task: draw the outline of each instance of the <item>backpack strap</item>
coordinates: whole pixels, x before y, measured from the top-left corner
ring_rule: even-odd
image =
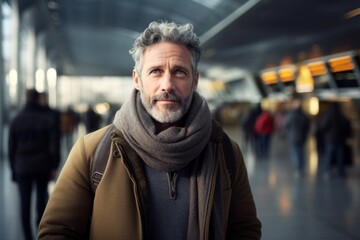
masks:
[[[104,135],[99,142],[94,153],[90,171],[92,192],[95,194],[95,192],[101,180],[105,170],[109,156],[109,152],[111,145],[112,140],[111,139],[111,133],[115,127],[112,123],[111,125],[107,130]]]
[[[212,120],[212,132],[211,141],[218,144],[221,144],[223,152],[223,156],[227,169],[231,182],[232,184],[234,179],[235,161],[235,157],[233,149],[231,140],[227,134],[225,133],[221,124],[214,120]]]
[[[115,127],[112,123],[111,126],[107,130],[102,138],[99,142],[94,153],[93,159],[90,170],[92,192],[95,194],[97,188],[103,176],[108,160],[109,156],[109,152],[111,145],[111,134]],[[228,135],[223,131],[221,127],[219,128],[215,126],[217,123],[213,124],[213,130],[215,133],[221,133],[221,140],[220,144],[222,145],[224,157],[228,172],[231,182],[233,182],[234,174],[233,174],[235,167],[235,158],[233,150],[231,141]],[[218,130],[215,131],[214,127]]]

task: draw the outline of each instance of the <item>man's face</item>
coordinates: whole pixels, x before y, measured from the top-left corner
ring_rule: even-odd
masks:
[[[183,45],[167,42],[161,42],[148,48],[144,53],[142,60],[142,69],[140,75],[134,70],[133,77],[135,84],[135,88],[140,91],[143,105],[152,117],[159,122],[164,123],[171,123],[180,119],[187,111],[191,103],[193,92],[197,89],[198,79],[198,73],[194,77],[191,62],[191,52]]]

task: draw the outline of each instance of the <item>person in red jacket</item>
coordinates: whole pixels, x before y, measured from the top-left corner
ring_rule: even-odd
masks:
[[[260,149],[259,155],[260,159],[268,159],[269,155],[270,144],[271,136],[274,130],[274,121],[273,117],[270,113],[270,112],[264,110],[258,117],[256,120],[255,125],[255,131],[258,135],[259,139],[259,151]]]

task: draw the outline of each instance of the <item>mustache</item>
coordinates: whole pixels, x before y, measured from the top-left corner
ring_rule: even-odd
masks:
[[[181,102],[182,100],[183,99],[179,96],[173,93],[161,93],[163,94],[159,94],[154,96],[153,95],[152,102],[164,100],[168,100]]]

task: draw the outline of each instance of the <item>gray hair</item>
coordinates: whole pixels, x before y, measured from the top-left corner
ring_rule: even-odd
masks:
[[[194,75],[197,71],[197,65],[199,61],[201,53],[200,42],[199,38],[197,36],[193,31],[193,25],[189,24],[179,25],[173,22],[157,22],[155,21],[150,23],[148,27],[134,42],[132,49],[129,51],[135,63],[135,70],[140,74],[142,67],[142,57],[146,49],[150,46],[154,44],[158,43],[162,41],[167,41],[171,42],[185,45],[189,50],[192,56],[191,62]]]

